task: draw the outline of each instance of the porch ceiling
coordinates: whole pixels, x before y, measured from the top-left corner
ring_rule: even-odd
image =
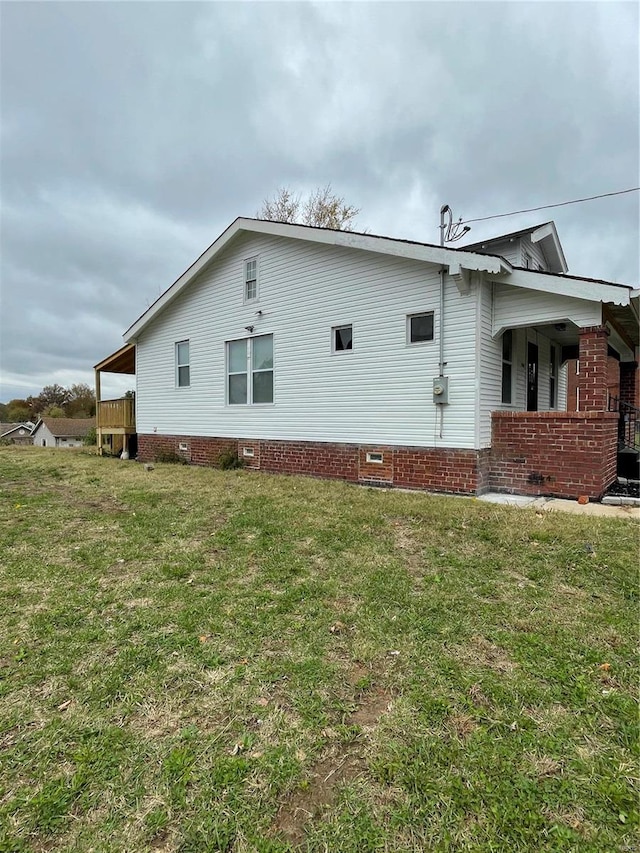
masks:
[[[99,372],[115,373],[122,374],[135,374],[135,344],[127,344],[94,366],[94,369]]]
[[[632,299],[630,306],[622,306],[610,304],[606,304],[606,316],[619,326],[631,345],[636,346],[640,345],[640,326],[636,312],[634,310],[634,302],[637,303],[638,299]]]

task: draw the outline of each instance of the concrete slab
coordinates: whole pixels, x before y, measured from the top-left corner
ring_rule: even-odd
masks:
[[[545,511],[561,511],[581,515],[607,517],[616,517],[640,521],[640,506],[615,506],[596,503],[579,504],[576,500],[571,500],[498,493],[487,493],[477,498],[479,500],[495,504],[520,507],[541,509]]]
[[[543,502],[547,499],[535,497],[515,494],[493,493],[489,492],[477,498],[479,500],[490,503],[513,506],[526,507],[536,506],[539,501]]]
[[[546,511],[559,511],[572,513],[580,515],[585,515],[605,517],[615,517],[633,520],[640,521],[640,507],[622,506],[611,506],[598,503],[590,503],[583,505],[578,504],[577,501],[558,499],[550,499],[543,505],[542,509]]]

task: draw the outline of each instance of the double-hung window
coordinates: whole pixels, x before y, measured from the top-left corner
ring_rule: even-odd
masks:
[[[229,405],[239,405],[273,403],[273,335],[264,335],[227,342],[227,397]]]
[[[177,387],[190,387],[190,365],[189,340],[176,342],[175,347],[176,375],[176,383]]]
[[[251,258],[244,261],[244,302],[252,302],[258,300],[258,263],[257,258]]]
[[[503,333],[502,340],[502,384],[501,397],[502,403],[508,405],[512,404],[513,392],[512,393],[513,379],[513,334],[512,330],[507,330]]]

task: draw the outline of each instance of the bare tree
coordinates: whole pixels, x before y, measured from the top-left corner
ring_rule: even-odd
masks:
[[[346,203],[344,199],[334,194],[330,184],[313,191],[303,204],[300,194],[296,194],[287,188],[280,188],[272,199],[266,199],[257,214],[257,218],[261,219],[335,229],[348,231],[352,230],[353,221],[361,210]]]

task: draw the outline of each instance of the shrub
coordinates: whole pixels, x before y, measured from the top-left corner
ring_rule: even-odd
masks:
[[[97,435],[95,427],[91,427],[83,438],[83,446],[92,446],[97,444]]]
[[[187,464],[187,462],[184,458],[174,451],[170,450],[159,450],[154,457],[154,461],[158,463],[179,464]]]
[[[237,454],[234,450],[229,449],[222,452],[218,458],[218,465],[223,470],[229,470],[238,469],[243,467],[243,460],[239,458]]]

